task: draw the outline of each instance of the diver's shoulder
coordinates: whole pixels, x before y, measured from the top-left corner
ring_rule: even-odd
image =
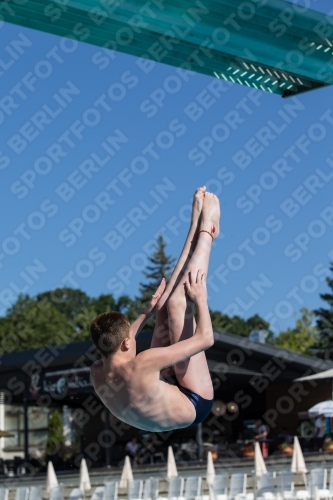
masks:
[[[102,359],[98,359],[100,360],[96,360],[91,366],[90,369],[90,373],[92,374],[98,372],[100,372],[102,368],[103,370],[104,364]]]

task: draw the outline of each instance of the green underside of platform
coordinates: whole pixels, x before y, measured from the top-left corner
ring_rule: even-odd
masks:
[[[253,0],[249,1],[229,0],[150,0],[143,2],[136,0],[86,0],[82,1],[64,0],[51,3],[40,0],[8,0],[0,5],[0,13],[7,22],[88,43],[98,46],[182,68],[278,94],[285,97],[328,85],[333,82],[333,19],[311,10],[301,13],[302,9],[282,0]]]

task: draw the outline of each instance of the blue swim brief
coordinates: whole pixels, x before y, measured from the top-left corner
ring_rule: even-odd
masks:
[[[167,381],[173,385],[177,386],[182,393],[189,399],[194,406],[196,411],[196,417],[194,421],[190,426],[198,425],[200,423],[208,416],[211,410],[213,405],[214,399],[210,400],[203,398],[196,393],[180,385],[176,377],[175,376],[171,376],[166,378]]]

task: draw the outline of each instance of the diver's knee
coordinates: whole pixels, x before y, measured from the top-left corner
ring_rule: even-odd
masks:
[[[185,293],[183,290],[179,290],[178,286],[169,297],[166,303],[167,305],[167,309],[169,314],[177,313],[181,312],[185,312],[187,305],[186,296],[185,298]]]

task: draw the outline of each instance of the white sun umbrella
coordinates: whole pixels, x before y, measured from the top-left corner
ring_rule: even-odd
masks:
[[[208,451],[207,458],[207,464],[206,481],[209,486],[212,486],[214,481],[215,475],[215,470],[212,455],[211,451]]]
[[[84,458],[82,458],[80,466],[80,480],[79,489],[83,492],[87,491],[91,489],[91,485],[87,466],[86,462]]]
[[[122,488],[127,488],[129,482],[133,481],[133,475],[130,461],[129,456],[126,456],[119,485],[121,489]]]
[[[303,454],[300,445],[297,435],[294,438],[294,446],[292,458],[291,471],[295,474],[304,474],[308,472],[306,466]]]
[[[302,474],[305,486],[307,486],[307,481],[306,476],[307,470],[303,454],[300,446],[299,441],[297,436],[295,436],[294,439],[294,446],[292,460],[291,471],[295,474]]]
[[[310,418],[313,418],[323,414],[326,418],[332,418],[333,416],[333,400],[329,400],[317,404],[308,410],[308,414]]]
[[[255,442],[255,474],[257,478],[260,478],[263,474],[267,473],[266,465],[265,464],[260,447],[259,442]]]
[[[177,467],[176,469],[176,464],[172,447],[170,445],[168,448],[168,452],[167,471],[167,478],[169,479],[174,478],[178,476]]]
[[[54,469],[53,465],[51,461],[49,461],[48,464],[47,468],[46,487],[47,493],[50,493],[51,489],[57,486],[58,486],[58,482]]]

